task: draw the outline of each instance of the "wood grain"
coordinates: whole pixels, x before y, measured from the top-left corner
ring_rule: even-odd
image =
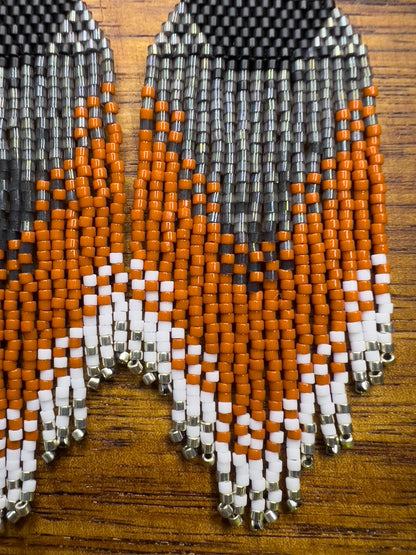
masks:
[[[351,392],[356,445],[354,450],[332,460],[319,453],[314,469],[303,477],[304,504],[295,515],[283,514],[277,524],[256,536],[245,527],[232,531],[216,513],[217,499],[213,474],[199,463],[185,463],[166,438],[169,422],[169,402],[159,398],[156,392],[138,388],[130,374],[120,372],[115,380],[90,397],[89,436],[81,446],[74,446],[51,467],[39,464],[37,494],[32,515],[14,528],[9,526],[0,541],[0,553],[60,554],[85,553],[233,554],[364,553],[416,552],[416,470],[415,389],[416,337],[415,329],[416,299],[416,204],[415,182],[416,156],[416,0],[352,0],[337,2],[363,35],[369,47],[376,80],[381,92],[377,106],[384,129],[383,141],[389,187],[388,204],[390,223],[388,228],[393,274],[392,291],[395,303],[396,365],[387,373],[385,386],[374,389],[367,397],[358,397]],[[124,132],[123,156],[127,166],[129,199],[136,160],[139,95],[144,73],[146,48],[173,7],[173,0],[90,0],[90,7],[114,47],[118,81],[118,101],[121,107],[120,119]]]

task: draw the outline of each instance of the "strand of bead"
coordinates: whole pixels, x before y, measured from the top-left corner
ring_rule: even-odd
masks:
[[[4,353],[4,330],[5,326],[4,311],[4,292],[7,281],[6,256],[7,248],[7,212],[8,208],[7,203],[8,177],[8,142],[5,130],[7,125],[6,116],[6,108],[5,103],[0,103],[0,187],[2,203],[0,211],[0,323],[0,433],[0,512],[2,515],[6,504],[6,464],[7,400],[5,384],[5,377],[3,365]],[[4,66],[6,64],[0,64],[0,95],[4,99],[7,85],[7,71]]]
[[[219,292],[221,319],[220,353],[219,366],[220,376],[230,376],[230,381],[235,381],[235,393],[233,398],[232,411],[236,420],[233,427],[235,437],[232,457],[235,471],[235,493],[220,498],[219,512],[237,525],[247,503],[247,488],[249,484],[249,474],[248,449],[250,442],[248,427],[250,420],[248,408],[250,388],[248,373],[248,310],[246,284],[247,280],[247,261],[243,222],[245,206],[242,202],[248,177],[247,172],[248,161],[246,135],[247,126],[248,76],[247,69],[238,71],[230,64],[225,76],[225,174],[223,188],[221,215],[221,274]]]
[[[160,73],[157,88],[155,108],[156,117],[151,170],[148,201],[148,218],[146,224],[146,259],[144,264],[145,296],[144,327],[143,337],[145,373],[144,379],[146,383],[151,383],[157,379],[157,355],[158,351],[157,340],[159,304],[159,271],[160,249],[160,223],[162,218],[163,200],[163,184],[166,165],[165,160],[166,145],[170,128],[168,111],[170,78],[170,60],[167,56],[169,44],[160,44],[162,55],[160,65]]]
[[[107,112],[105,122],[103,106],[101,102],[102,84],[108,80],[103,76],[107,69],[106,64],[109,59],[111,72],[111,54],[107,54],[107,58],[103,60],[103,49],[100,43],[100,35],[96,29],[88,43],[86,60],[89,74],[87,95],[89,151],[92,190],[94,194],[94,201],[95,214],[92,222],[95,229],[91,237],[95,249],[94,256],[94,300],[96,304],[97,330],[99,350],[99,374],[90,385],[97,385],[101,378],[108,379],[114,374],[115,359],[114,350],[121,354],[127,350],[127,331],[126,312],[121,310],[113,329],[113,309],[116,318],[117,305],[116,299],[112,308],[112,290],[110,279],[112,273],[109,244],[111,240],[109,221],[110,213],[109,205],[112,194],[119,194],[116,185],[108,187],[107,178],[112,184],[111,168],[117,165],[117,160],[105,167],[105,128],[114,123],[111,117],[109,122]],[[84,276],[84,285],[87,285],[87,276]],[[122,196],[122,183],[120,186]]]
[[[153,139],[153,116],[155,101],[155,91],[158,74],[159,60],[157,46],[149,47],[146,69],[145,84],[142,90],[142,106],[140,112],[140,124],[138,153],[139,159],[137,173],[137,178],[134,183],[134,191],[133,208],[131,212],[131,224],[132,228],[130,249],[132,253],[132,258],[130,266],[130,281],[132,289],[132,296],[129,302],[129,319],[130,337],[129,342],[130,360],[128,364],[129,369],[136,375],[140,375],[143,370],[141,360],[143,359],[142,346],[144,324],[143,317],[143,304],[145,300],[144,283],[145,237],[145,216],[147,208],[147,183],[150,178],[150,163],[152,159],[152,152],[151,147]]]
[[[207,233],[204,248],[205,267],[204,272],[203,299],[204,347],[202,359],[201,408],[201,430],[200,434],[202,457],[204,462],[210,465],[214,463],[214,431],[217,415],[215,399],[219,377],[218,365],[220,348],[219,339],[220,335],[219,296],[220,268],[220,258],[219,254],[221,237],[220,208],[221,190],[221,184],[224,173],[224,103],[223,72],[225,63],[219,58],[214,58],[212,62],[212,75],[211,98],[209,113],[211,125],[211,163],[206,185],[207,201],[206,211],[207,225]]]
[[[163,282],[160,287],[160,298],[159,327],[162,335],[160,344],[164,354],[159,356],[159,386],[161,391],[166,394],[173,390],[173,403],[172,418],[174,422],[185,422],[185,379],[184,370],[173,370],[174,364],[171,360],[171,353],[175,342],[175,347],[185,348],[183,328],[172,328],[173,312],[175,296],[174,268],[176,257],[176,224],[178,216],[179,196],[178,188],[185,114],[183,110],[184,94],[185,61],[183,55],[183,47],[179,44],[176,51],[177,56],[174,62],[170,109],[171,130],[168,136],[168,142],[166,156],[166,179],[164,187],[164,207],[161,227],[163,243],[161,244],[162,260],[160,266]],[[182,439],[182,432],[174,427],[171,433],[171,439],[176,442]]]
[[[232,372],[235,385],[232,403],[232,409],[235,420],[233,424],[234,443],[232,457],[235,474],[233,505],[221,503],[218,508],[219,512],[237,526],[242,520],[242,515],[247,504],[247,487],[249,483],[249,473],[247,452],[250,439],[248,432],[249,416],[247,409],[249,402],[249,389],[247,359],[248,327],[248,318],[245,271],[238,278],[233,275],[236,258],[233,232],[235,187],[236,177],[235,165],[237,160],[236,143],[238,105],[236,100],[238,75],[234,64],[228,64],[224,73],[224,176],[222,184],[220,210],[221,233],[220,256],[220,278],[218,292],[220,319],[220,348],[218,369],[225,376]]]
[[[33,414],[25,410],[24,402],[29,391],[36,392],[38,384],[35,379],[35,365],[37,333],[34,327],[36,307],[33,296],[36,291],[36,284],[34,280],[33,247],[34,238],[33,231],[33,195],[32,186],[35,171],[34,156],[34,135],[33,124],[30,118],[30,107],[33,101],[34,89],[32,59],[28,56],[24,56],[20,69],[20,136],[21,151],[26,159],[20,170],[21,181],[20,186],[21,203],[20,226],[20,244],[18,258],[20,268],[19,279],[21,290],[19,294],[19,308],[21,315],[20,331],[21,335],[16,344],[16,351],[23,347],[21,353],[16,352],[15,363],[16,367],[8,372],[8,384],[10,388],[12,380],[16,385],[16,389],[21,388],[21,398],[10,401],[9,410],[20,411],[20,415],[13,422],[9,422],[9,438],[12,431],[17,439],[22,439],[20,456],[19,497],[13,510],[11,506],[7,516],[8,520],[14,520],[15,516],[20,517],[30,510],[29,502],[36,485],[31,472],[36,468],[35,453],[37,434],[37,424],[33,431],[33,424],[28,424],[29,420],[37,419],[37,413]]]
[[[178,215],[176,253],[174,271],[175,290],[174,327],[172,331],[172,338],[175,344],[175,351],[171,350],[175,368],[178,372],[175,384],[176,393],[174,397],[175,402],[180,403],[179,408],[172,416],[174,423],[174,429],[182,433],[187,429],[187,407],[194,387],[198,388],[197,384],[191,383],[199,378],[188,377],[186,355],[186,331],[190,329],[191,323],[188,312],[189,306],[188,281],[191,277],[190,273],[191,265],[190,257],[192,221],[192,176],[196,167],[195,152],[196,130],[197,78],[199,67],[199,61],[196,55],[188,56],[185,72],[185,88],[183,93],[185,118],[183,134],[181,168],[179,173],[178,192]],[[192,458],[197,454],[191,440],[190,445],[185,444],[182,449],[184,456]]]
[[[265,332],[266,390],[267,399],[266,428],[266,444],[264,454],[266,465],[265,477],[267,490],[265,520],[270,523],[277,519],[282,493],[279,483],[283,465],[280,456],[280,449],[284,439],[284,435],[281,425],[283,421],[282,399],[283,383],[281,378],[282,362],[280,358],[279,348],[278,295],[278,272],[279,266],[276,249],[278,206],[278,193],[275,186],[277,175],[278,114],[282,114],[284,108],[277,99],[277,83],[278,73],[270,62],[265,78],[263,127],[266,131],[263,151],[262,162],[264,169],[264,195],[261,248],[264,261],[264,299],[268,306],[263,312]]]
[[[291,209],[292,204],[290,195],[292,143],[294,138],[294,121],[295,113],[292,107],[294,102],[293,92],[290,86],[290,73],[288,65],[282,65],[282,70],[280,75],[279,90],[282,94],[282,98],[287,97],[291,107],[286,110],[280,122],[279,177],[279,231],[278,235],[279,245],[279,282],[280,296],[279,307],[280,351],[282,360],[283,380],[283,397],[284,425],[286,433],[286,467],[296,468],[300,465],[301,457],[300,446],[301,432],[299,426],[298,406],[299,392],[297,387],[298,377],[296,358],[296,347],[295,343],[296,333],[294,322],[295,315],[293,305],[296,295],[294,287],[294,254],[292,238]],[[287,504],[290,510],[296,510],[301,499],[299,485],[299,479],[286,475]]]
[[[47,457],[46,453],[54,453],[56,437],[54,403],[52,394],[53,382],[52,353],[52,331],[51,327],[52,305],[52,284],[50,275],[52,266],[51,255],[50,226],[50,186],[49,157],[47,153],[49,149],[48,115],[47,60],[46,52],[41,50],[35,61],[36,68],[35,91],[38,100],[36,110],[36,132],[37,136],[36,153],[37,162],[36,199],[36,219],[34,225],[36,240],[36,250],[37,267],[35,275],[38,289],[37,302],[38,306],[37,327],[39,333],[37,357],[37,366],[39,381],[39,390],[40,414],[43,430],[42,434],[44,451],[43,457]]]
[[[373,247],[371,261],[374,271],[373,292],[376,304],[376,317],[379,345],[383,364],[388,365],[394,361],[394,347],[392,338],[393,328],[391,321],[391,316],[393,308],[388,287],[390,280],[390,268],[387,261],[388,247],[385,232],[385,227],[387,220],[385,201],[385,178],[382,172],[382,167],[384,160],[379,149],[381,128],[378,124],[375,106],[378,89],[371,84],[372,77],[367,54],[366,48],[362,47],[359,63],[363,76],[361,84],[363,91],[363,102],[362,115],[366,139],[366,156],[368,163],[368,172],[370,184],[370,210],[371,220],[370,235]]]
[[[95,224],[97,229],[95,266],[99,266],[97,279],[98,289],[100,349],[102,364],[101,375],[106,379],[113,377],[115,361],[114,350],[118,353],[119,361],[127,363],[127,314],[128,308],[126,297],[128,275],[125,271],[123,254],[124,250],[124,226],[125,220],[124,207],[127,199],[123,189],[124,183],[124,165],[120,158],[119,152],[122,138],[120,125],[116,123],[115,116],[119,109],[114,100],[115,91],[113,54],[106,39],[96,29],[100,65],[99,70],[100,78],[96,85],[97,97],[101,94],[100,102],[102,125],[95,132],[91,144],[97,172],[93,176],[96,181],[97,194],[107,200],[100,199]],[[114,332],[111,326],[112,319],[114,323]],[[111,300],[114,304],[111,311]],[[110,279],[110,264],[112,278]],[[110,345],[114,342],[114,348]]]
[[[333,70],[334,80],[334,107],[336,123],[337,163],[337,196],[339,204],[339,213],[340,227],[338,235],[341,254],[341,264],[343,279],[342,285],[344,292],[344,305],[346,313],[348,334],[350,346],[350,359],[356,390],[363,393],[368,390],[367,370],[364,356],[365,344],[360,313],[358,309],[358,304],[354,301],[349,302],[347,292],[351,292],[352,297],[357,290],[356,275],[356,254],[353,236],[353,221],[351,197],[351,176],[352,164],[350,150],[350,116],[344,86],[344,74],[342,66],[341,51],[337,46],[334,50]]]
[[[299,391],[300,401],[299,422],[302,427],[301,443],[302,465],[308,467],[313,466],[313,460],[316,426],[314,422],[314,409],[315,397],[313,391],[315,380],[314,370],[312,362],[312,328],[310,322],[312,286],[310,275],[310,256],[308,244],[307,208],[305,198],[306,161],[302,139],[306,133],[305,94],[303,80],[305,73],[299,62],[295,62],[294,72],[295,78],[293,85],[295,116],[295,128],[298,136],[302,140],[294,143],[294,151],[292,155],[292,185],[291,183],[292,203],[293,237],[295,260],[295,269],[294,278],[296,293],[296,300],[295,327],[297,336],[296,351],[296,359],[300,376]],[[298,473],[300,469],[293,468],[293,472]]]
[[[345,390],[345,385],[348,381],[348,374],[347,370],[348,356],[346,344],[346,319],[344,305],[344,295],[341,285],[342,272],[339,261],[340,257],[338,234],[339,227],[336,172],[335,120],[332,101],[332,64],[330,59],[326,57],[321,60],[321,85],[320,95],[322,110],[321,122],[323,143],[322,150],[321,170],[322,178],[321,187],[323,234],[326,260],[328,297],[330,305],[330,315],[329,332],[332,354],[330,365],[331,377],[331,391],[336,410],[336,417],[342,446],[352,445],[350,409]]]
[[[18,56],[12,56],[10,60],[9,75],[9,87],[10,92],[8,110],[9,145],[10,151],[10,187],[9,191],[11,203],[9,217],[9,234],[7,259],[8,281],[5,291],[4,301],[5,331],[4,337],[5,343],[3,366],[6,378],[7,416],[6,467],[7,474],[6,479],[7,496],[6,505],[7,514],[12,513],[19,500],[21,492],[21,447],[22,433],[19,427],[22,405],[22,386],[19,353],[21,344],[19,334],[22,323],[22,317],[19,304],[19,294],[22,288],[19,278],[20,265],[19,261],[20,239],[20,190],[21,184],[19,163],[21,156],[21,133],[20,120],[21,112],[20,108],[21,86]]]
[[[203,320],[203,301],[202,296],[204,281],[204,246],[206,239],[206,183],[210,128],[209,121],[210,91],[208,84],[211,77],[211,62],[209,58],[210,54],[208,48],[203,50],[200,61],[199,74],[195,76],[197,92],[195,150],[195,168],[192,180],[192,229],[190,239],[190,255],[188,295],[189,299],[188,316],[189,324],[187,338],[187,352],[186,356],[187,370],[187,401],[186,405],[187,417],[186,444],[184,451],[186,457],[200,445],[200,427],[201,405],[200,401],[201,387],[201,375],[202,371],[201,360],[202,347],[200,343],[204,333]]]
[[[367,172],[368,163],[365,158],[364,124],[361,118],[362,104],[358,81],[358,62],[355,55],[355,48],[352,48],[352,54],[346,60],[347,67],[349,108],[351,116],[350,130],[351,134],[351,158],[354,164],[352,173],[354,209],[354,236],[357,252],[357,292],[355,298],[362,316],[364,337],[366,344],[365,359],[369,370],[368,374],[371,384],[383,383],[383,366],[381,362],[378,340],[374,306],[374,298],[371,286],[371,262],[370,253],[372,244],[370,239],[369,230],[371,226],[368,207],[369,193],[369,182]]]
[[[251,144],[249,150],[251,154],[251,176],[245,208],[247,215],[248,260],[247,269],[249,279],[248,284],[249,333],[250,339],[249,362],[249,375],[251,391],[250,410],[250,436],[249,461],[251,509],[250,514],[251,526],[255,529],[262,528],[264,519],[265,501],[264,497],[266,486],[264,475],[263,453],[264,449],[266,412],[263,407],[266,400],[265,373],[265,348],[263,312],[268,304],[264,300],[264,294],[262,287],[264,279],[263,264],[263,253],[261,249],[261,218],[263,210],[263,175],[261,162],[262,120],[264,77],[261,63],[257,62],[254,69],[250,73],[249,98],[249,125],[247,131],[251,136]]]

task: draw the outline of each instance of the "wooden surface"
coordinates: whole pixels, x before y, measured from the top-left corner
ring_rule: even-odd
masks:
[[[356,445],[354,450],[332,460],[319,453],[314,469],[303,476],[303,505],[295,515],[282,514],[278,523],[259,534],[250,533],[246,526],[232,531],[216,512],[217,497],[213,473],[199,463],[185,463],[165,437],[169,427],[169,402],[158,397],[157,392],[137,387],[131,374],[120,373],[115,380],[90,397],[89,436],[82,445],[75,445],[51,467],[39,463],[38,488],[32,516],[15,527],[9,526],[0,541],[0,553],[60,554],[79,553],[239,554],[364,553],[416,552],[415,511],[416,485],[415,375],[416,353],[416,194],[415,190],[416,148],[416,54],[416,0],[364,0],[337,2],[364,36],[369,47],[376,80],[381,92],[377,106],[383,126],[383,150],[386,156],[386,173],[389,185],[388,206],[390,221],[388,232],[391,254],[396,334],[396,364],[387,373],[385,386],[374,389],[366,398],[351,394]],[[139,97],[145,65],[145,51],[173,6],[174,0],[90,0],[90,7],[114,47],[118,81],[118,99],[125,140],[123,152],[131,186],[136,160]]]

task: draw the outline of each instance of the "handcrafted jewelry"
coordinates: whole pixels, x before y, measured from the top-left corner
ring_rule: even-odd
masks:
[[[119,158],[120,128],[115,119],[113,56],[109,44],[82,2],[69,0],[44,0],[33,2],[6,0],[0,5],[0,280],[1,365],[0,408],[0,510],[11,523],[28,514],[36,483],[35,478],[39,412],[42,423],[43,458],[47,463],[54,459],[58,448],[69,446],[70,434],[77,442],[85,435],[87,415],[84,363],[87,369],[90,387],[96,389],[101,377],[108,378],[113,374],[115,352],[125,351],[127,306],[124,298],[127,279],[123,263],[123,228],[124,220],[123,165]]]
[[[291,511],[300,506],[300,468],[312,466],[318,424],[329,455],[353,445],[350,409],[346,389],[350,374],[360,394],[383,382],[383,366],[393,361],[389,266],[387,262],[385,188],[375,103],[377,88],[373,85],[366,47],[332,0],[256,0],[183,0],[170,15],[148,53],[140,116],[139,159],[132,218],[129,318],[130,334],[128,367],[148,385],[157,381],[161,394],[173,394],[171,440],[182,445],[184,457],[191,459],[200,452],[204,461],[216,465],[221,515],[237,527],[249,506],[251,527],[256,530],[276,520],[283,495]]]

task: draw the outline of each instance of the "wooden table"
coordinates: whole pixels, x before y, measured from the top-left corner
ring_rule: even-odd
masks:
[[[320,453],[316,458],[315,468],[302,478],[304,504],[296,514],[282,514],[278,523],[259,534],[251,533],[245,526],[233,531],[216,513],[217,497],[213,473],[199,463],[186,463],[166,439],[169,423],[169,401],[160,398],[157,393],[137,386],[132,376],[125,372],[90,396],[89,435],[82,445],[75,445],[51,467],[39,463],[37,496],[33,504],[33,514],[15,527],[9,526],[0,542],[0,553],[56,554],[77,553],[244,554],[348,553],[416,552],[415,510],[416,488],[415,370],[416,360],[416,195],[415,191],[416,147],[416,0],[346,0],[338,2],[364,37],[369,47],[376,80],[381,92],[377,107],[384,128],[383,141],[389,190],[388,198],[390,257],[393,273],[392,291],[395,303],[396,363],[386,374],[386,384],[362,398],[351,392],[356,445],[354,450],[330,460]],[[117,68],[120,117],[125,139],[123,153],[128,172],[129,197],[135,168],[140,88],[143,81],[146,48],[173,7],[173,0],[91,0],[90,7],[112,44]]]

